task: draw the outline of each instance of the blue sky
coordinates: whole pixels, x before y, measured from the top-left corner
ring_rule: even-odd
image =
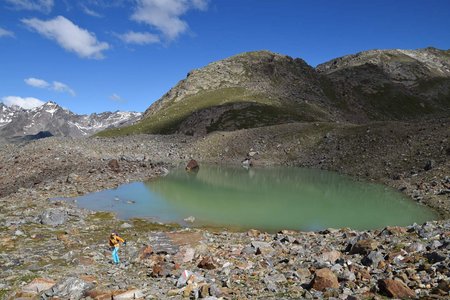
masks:
[[[375,0],[369,1],[357,0],[104,0],[0,0],[0,101],[30,107],[51,100],[79,114],[118,110],[143,111],[172,87],[190,71],[214,61],[247,51],[266,50],[301,58],[313,66],[336,57],[371,49],[415,49],[431,46],[443,49],[450,49],[450,0]]]

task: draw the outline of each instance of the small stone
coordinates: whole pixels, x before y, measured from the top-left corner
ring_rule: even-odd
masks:
[[[204,284],[200,286],[199,290],[199,294],[200,298],[206,298],[210,296],[210,285],[208,284]]]
[[[202,258],[200,262],[199,262],[197,266],[200,268],[204,269],[211,270],[216,268],[216,266],[212,257],[208,256],[203,258]]]
[[[430,170],[434,167],[435,163],[435,161],[433,160],[428,160],[425,165],[424,168],[425,171],[429,171]]]
[[[134,226],[126,222],[122,224],[121,223],[120,228],[124,229],[131,228]]]
[[[247,235],[251,237],[257,237],[262,233],[258,230],[254,229],[249,229],[251,230],[247,231]]]

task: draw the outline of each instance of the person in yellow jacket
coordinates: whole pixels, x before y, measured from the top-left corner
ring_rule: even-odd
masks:
[[[122,238],[115,232],[112,232],[109,239],[109,244],[111,248],[112,252],[112,257],[114,265],[115,264],[119,264],[120,262],[120,260],[118,254],[119,246],[120,248],[120,243],[122,243],[125,245],[126,245],[126,241]]]

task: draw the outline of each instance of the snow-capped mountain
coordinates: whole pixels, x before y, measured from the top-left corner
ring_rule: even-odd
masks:
[[[48,102],[43,105],[32,109],[24,109],[17,106],[7,106],[0,102],[0,137],[6,138],[32,136],[42,132],[47,132],[55,136],[66,136],[73,137],[88,136],[105,129],[110,128],[114,128],[132,124],[141,118],[142,113],[132,112],[106,112],[98,114],[82,115],[78,115],[68,110],[61,107],[53,102]]]

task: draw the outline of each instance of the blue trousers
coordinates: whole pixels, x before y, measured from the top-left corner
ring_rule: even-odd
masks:
[[[117,264],[120,262],[118,254],[119,247],[113,247],[112,254],[112,258],[114,263]]]

